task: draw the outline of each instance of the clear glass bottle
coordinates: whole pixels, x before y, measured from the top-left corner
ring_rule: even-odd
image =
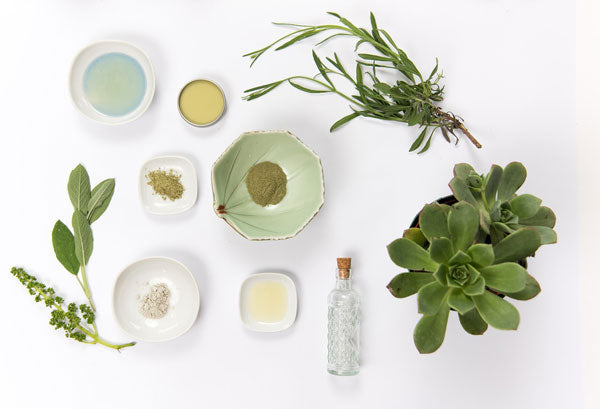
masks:
[[[351,258],[337,258],[338,269],[336,287],[330,293],[328,297],[328,372],[335,375],[349,376],[358,374],[360,369],[359,364],[359,337],[360,315],[360,299],[358,293],[352,289],[351,272]]]

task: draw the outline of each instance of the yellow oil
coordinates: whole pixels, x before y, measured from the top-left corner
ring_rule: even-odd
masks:
[[[265,281],[259,281],[255,283],[250,287],[248,295],[248,311],[251,318],[256,322],[271,323],[282,321],[286,314],[288,305],[288,299],[287,290],[284,284],[279,281],[273,280],[267,280]]]
[[[193,124],[198,125],[208,125],[216,121],[223,113],[225,106],[225,98],[220,88],[212,82],[207,80],[195,80],[186,85],[181,92],[179,99],[179,108],[184,118]]]

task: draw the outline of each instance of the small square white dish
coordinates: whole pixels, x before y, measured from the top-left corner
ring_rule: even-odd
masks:
[[[179,156],[163,156],[156,157],[145,162],[140,171],[139,180],[139,185],[140,199],[145,210],[150,213],[160,215],[176,214],[184,212],[190,209],[195,203],[197,199],[198,190],[196,173],[193,165],[187,158]],[[166,171],[172,170],[181,176],[180,180],[183,186],[184,190],[182,197],[173,201],[169,199],[164,199],[159,195],[154,193],[153,188],[149,185],[146,175],[150,172],[159,169]]]
[[[267,272],[268,273],[258,273],[248,276],[243,282],[241,286],[239,300],[240,315],[242,322],[246,328],[252,331],[263,332],[276,332],[284,330],[290,327],[295,322],[297,311],[297,293],[295,285],[292,279],[288,276],[284,274]],[[250,293],[254,285],[266,282],[271,282],[281,284],[285,289],[287,297],[287,304],[283,316],[280,320],[273,322],[262,322],[253,318],[249,307]]]

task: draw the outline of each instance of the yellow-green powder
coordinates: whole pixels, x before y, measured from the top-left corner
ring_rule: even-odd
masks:
[[[168,172],[159,168],[158,170],[151,171],[145,175],[148,181],[147,184],[153,188],[155,194],[157,194],[161,196],[163,200],[167,200],[167,198],[173,201],[182,197],[184,191],[184,187],[180,181],[181,175],[177,173],[171,168]]]
[[[287,179],[286,175],[280,166],[269,161],[265,161],[255,165],[250,169],[246,178],[246,186],[251,197],[254,202],[264,207],[268,205],[272,205],[277,204],[282,201],[286,194]]]

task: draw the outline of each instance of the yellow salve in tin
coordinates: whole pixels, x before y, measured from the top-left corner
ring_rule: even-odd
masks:
[[[220,87],[210,80],[200,79],[189,82],[183,89],[180,94],[178,103],[180,112],[186,121],[195,126],[205,126],[210,125],[218,120],[222,115],[225,109],[225,98],[223,92]]]

